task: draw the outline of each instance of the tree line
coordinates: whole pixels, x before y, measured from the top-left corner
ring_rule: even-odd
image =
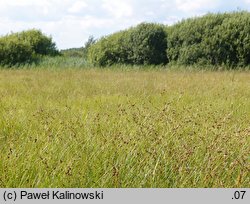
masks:
[[[96,66],[109,66],[117,64],[142,65],[163,65],[167,64],[190,65],[198,64],[201,65],[224,65],[233,67],[250,65],[250,13],[246,11],[228,13],[210,14],[200,17],[190,18],[179,22],[171,26],[153,23],[142,23],[134,27],[129,28],[101,38],[96,41],[92,36],[83,48],[70,50],[59,52],[51,37],[44,35],[41,31],[35,30],[31,30],[18,33],[14,33],[0,38],[0,64],[10,65],[31,62],[44,55],[55,56],[61,54],[69,57],[74,56],[83,57],[90,63]]]

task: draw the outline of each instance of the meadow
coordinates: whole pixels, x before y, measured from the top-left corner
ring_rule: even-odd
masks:
[[[197,71],[157,69],[121,69],[109,68],[97,69],[90,69],[0,69],[0,187],[145,187],[236,187],[250,187],[250,167],[249,163],[250,143],[250,71]]]

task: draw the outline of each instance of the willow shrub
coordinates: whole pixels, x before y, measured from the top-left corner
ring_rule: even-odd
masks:
[[[102,38],[93,45],[90,48],[88,56],[89,61],[95,65],[102,66],[107,66],[115,64],[134,64],[138,65],[163,64],[167,63],[167,57],[166,53],[167,45],[167,37],[165,29],[162,25],[150,23],[142,23],[135,27],[130,28],[126,30],[118,32],[108,36]]]
[[[12,36],[10,36],[8,37],[0,38],[0,65],[12,65],[21,64],[32,61],[32,60],[34,57],[34,53],[29,43],[25,42],[26,41],[21,41],[16,38]]]
[[[41,31],[37,30],[32,29],[34,30],[30,30],[17,33],[13,33],[2,37],[0,39],[0,64],[3,65],[14,65],[27,63],[31,62],[35,60],[41,56],[54,56],[58,54],[60,54],[59,53],[54,42],[52,42],[52,38],[45,35],[44,35]]]
[[[199,18],[193,18],[185,20],[171,27],[167,28],[168,36],[168,46],[167,51],[168,57],[171,62],[176,62],[179,64],[187,65],[200,64],[219,65],[238,66],[245,66],[250,64],[250,12],[233,12],[235,13],[213,14],[209,14]]]

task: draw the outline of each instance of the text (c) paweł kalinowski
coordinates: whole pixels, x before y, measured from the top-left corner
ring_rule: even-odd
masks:
[[[21,191],[20,194],[20,199],[22,200],[26,199],[31,200],[47,200],[51,199],[62,200],[89,200],[87,199],[94,200],[100,200],[104,199],[104,195],[103,191],[85,192],[77,192],[63,191],[59,191],[60,190],[56,191],[39,192],[33,193],[35,192]]]

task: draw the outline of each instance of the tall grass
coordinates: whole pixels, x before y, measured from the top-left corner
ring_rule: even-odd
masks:
[[[224,71],[220,72],[198,71],[180,71],[128,69],[72,69],[54,70],[38,69],[8,70],[0,70],[0,187],[238,187],[250,187],[249,165],[250,141],[250,72]]]
[[[92,68],[92,66],[87,62],[85,58],[81,57],[76,57],[58,56],[52,57],[48,56],[45,56],[37,58],[37,60],[32,63],[17,64],[12,66],[13,67],[6,66],[2,66],[0,69],[46,69],[50,70],[57,69],[65,69],[72,68],[76,69],[83,68]]]
[[[57,57],[47,57],[41,58],[37,65],[40,67],[44,67],[49,68],[53,67],[60,68],[66,68],[70,67],[79,68],[84,68],[88,66],[88,67],[90,66],[87,62],[83,57],[73,57],[59,56]]]

